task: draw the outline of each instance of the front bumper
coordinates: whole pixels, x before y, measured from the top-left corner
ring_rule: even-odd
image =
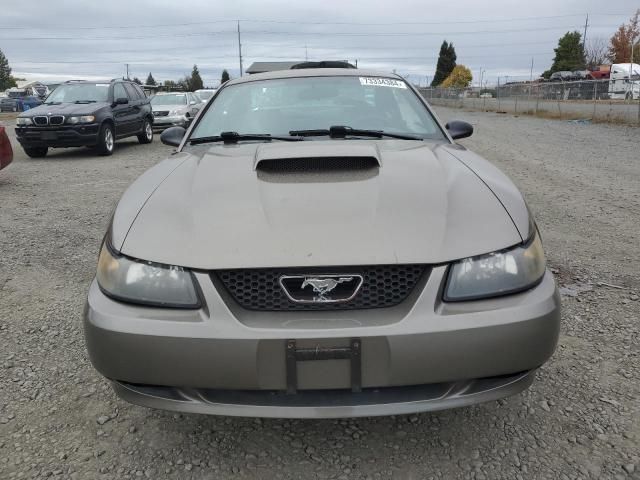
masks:
[[[385,309],[339,312],[282,312],[278,314],[240,311],[219,294],[207,274],[196,274],[207,308],[193,311],[161,309],[128,305],[114,301],[105,296],[94,281],[90,289],[84,321],[86,342],[92,363],[101,374],[114,381],[115,390],[125,399],[147,406],[191,412],[245,416],[322,417],[397,414],[461,406],[511,395],[527,387],[533,379],[533,372],[551,356],[557,343],[560,315],[559,299],[552,276],[548,272],[538,286],[526,292],[501,298],[452,304],[443,303],[439,299],[446,268],[436,266],[410,305]],[[346,345],[352,337],[360,339],[362,346],[362,393],[351,393],[349,362],[337,359],[297,363],[298,393],[288,396],[281,393],[286,389],[285,346],[287,339],[295,339],[302,346],[309,348]]]
[[[446,382],[434,384],[402,387],[370,388],[358,393],[342,390],[310,390],[293,395],[272,391],[234,391],[147,386],[130,384],[114,381],[112,385],[116,393],[126,401],[142,406],[191,413],[224,415],[229,416],[253,416],[277,418],[338,418],[389,415],[397,415],[462,407],[498,399],[519,393],[529,387],[534,379],[536,372],[532,370],[511,375],[455,382]]]
[[[32,126],[17,126],[15,130],[17,139],[23,147],[69,147],[92,146],[98,143],[99,124],[85,124],[83,125],[68,125],[40,127]]]

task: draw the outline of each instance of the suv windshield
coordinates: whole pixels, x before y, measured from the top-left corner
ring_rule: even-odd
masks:
[[[47,99],[46,103],[55,103],[92,102],[108,102],[109,83],[103,83],[96,84],[92,83],[78,83],[76,84],[64,84],[55,89]]]
[[[335,77],[307,77],[252,81],[226,87],[218,95],[195,128],[192,138],[216,136],[223,132],[233,131],[241,133],[283,135],[295,130],[327,129],[331,126],[345,125],[355,129],[382,130],[386,132],[411,135],[423,138],[445,139],[429,111],[404,81],[390,78],[346,76]]]
[[[155,95],[150,101],[152,105],[184,105],[187,103],[186,94],[164,94],[162,95]]]

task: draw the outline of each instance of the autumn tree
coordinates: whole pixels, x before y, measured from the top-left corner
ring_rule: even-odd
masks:
[[[431,86],[439,86],[451,73],[455,69],[457,56],[453,44],[449,43],[445,40],[442,44],[440,50],[434,77],[431,83]]]
[[[640,9],[638,9],[630,20],[628,24],[622,24],[611,38],[610,40],[608,56],[612,63],[640,63]],[[633,60],[631,60],[632,43],[634,46]]]
[[[452,71],[449,75],[441,84],[442,87],[449,88],[465,88],[469,86],[472,80],[472,74],[469,68],[463,65],[456,65]]]

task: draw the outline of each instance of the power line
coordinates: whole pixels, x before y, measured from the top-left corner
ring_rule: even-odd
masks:
[[[284,20],[253,19],[247,18],[238,21],[248,23],[285,24],[320,25],[385,26],[432,25],[474,24],[483,23],[496,23],[535,20],[541,20],[582,17],[583,13],[557,15],[503,18],[466,20],[447,20],[423,22],[419,21],[379,22],[335,22]],[[228,23],[232,24],[237,23],[237,18],[228,20],[213,20],[198,22],[193,22],[135,25],[123,25],[87,26],[65,25],[54,26],[48,25],[42,27],[7,25],[0,26],[4,30],[26,30],[37,29],[48,30],[73,28],[75,30],[113,30],[148,28],[177,27]],[[592,17],[603,16],[613,16],[628,17],[630,13],[591,13]]]
[[[229,59],[238,58],[237,54],[231,54],[229,55],[224,55],[201,57],[189,57],[188,61],[181,57],[152,59],[143,59],[136,61],[130,61],[125,65],[151,65],[160,64],[169,61],[184,61],[191,66],[193,61],[205,60],[205,63],[200,63],[200,65],[207,65],[206,59]],[[65,61],[23,60],[14,64],[50,64],[54,65],[79,64],[93,64],[97,65],[106,64],[122,64],[122,61],[101,61],[69,60]],[[403,61],[407,60],[426,61],[430,61],[437,60],[438,56],[390,57],[381,57],[377,56],[371,57],[363,56],[358,56],[359,61]],[[503,54],[500,56],[538,56],[551,55],[551,52],[524,53],[518,52],[519,53]],[[262,54],[258,57],[266,59],[288,59],[295,58],[297,55],[266,55]],[[461,55],[459,59],[490,58],[496,57],[490,53],[485,55]],[[323,58],[317,57],[308,57],[314,60],[320,60]]]
[[[332,46],[324,44],[306,44],[307,49],[344,51],[347,50],[374,50],[378,51],[391,50],[398,50],[409,51],[413,50],[424,51],[426,47],[396,46],[375,46],[370,44],[364,45],[363,44],[353,45]],[[228,43],[224,44],[186,45],[178,47],[154,48],[144,48],[144,53],[149,52],[182,51],[189,53],[195,50],[228,49],[236,48],[237,44]],[[503,43],[481,44],[466,45],[462,44],[455,44],[458,51],[462,50],[493,47],[502,47],[540,45],[556,46],[558,40],[550,40],[542,42],[509,42],[507,46]],[[304,49],[305,45],[294,44],[272,43],[265,45],[265,43],[250,42],[242,41],[242,47],[258,47],[261,49],[279,49],[281,48]],[[108,50],[92,51],[92,56],[113,53],[119,54],[132,53],[140,53],[141,49],[124,50],[120,49]],[[213,55],[208,58],[218,58]],[[90,61],[86,63],[94,63]]]
[[[583,25],[573,25],[569,26],[537,27],[525,29],[521,28],[514,29],[496,30],[462,31],[454,32],[450,31],[444,32],[321,32],[264,30],[260,31],[254,30],[244,31],[244,35],[270,35],[339,36],[355,37],[394,36],[404,37],[411,36],[440,36],[489,34],[518,33],[532,31],[538,32],[543,31],[573,29],[579,29]],[[36,40],[111,40],[109,41],[155,38],[205,36],[227,34],[236,34],[238,30],[224,30],[222,31],[213,31],[183,34],[168,34],[156,35],[108,37],[8,37],[0,38],[2,40],[17,40],[21,41]],[[611,25],[599,25],[593,27],[604,28],[616,27]]]

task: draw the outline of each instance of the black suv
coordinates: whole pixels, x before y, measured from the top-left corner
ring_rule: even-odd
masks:
[[[113,80],[104,82],[72,81],[63,83],[50,94],[43,105],[29,110],[19,115],[16,121],[16,137],[29,157],[45,157],[49,147],[73,147],[84,146],[95,147],[99,154],[109,155],[113,153],[115,140],[131,136],[137,136],[140,143],[150,143],[153,139],[153,116],[149,100],[138,85],[132,82],[121,80]]]

